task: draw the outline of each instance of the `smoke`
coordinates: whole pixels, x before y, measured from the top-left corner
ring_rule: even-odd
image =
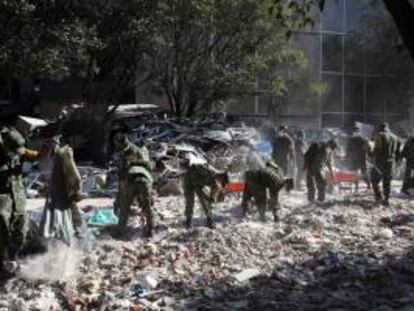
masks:
[[[29,257],[21,262],[21,268],[19,273],[22,278],[32,280],[44,280],[53,281],[71,278],[76,275],[78,266],[81,260],[82,252],[77,249],[66,245],[59,241],[49,241],[48,250],[46,253]]]

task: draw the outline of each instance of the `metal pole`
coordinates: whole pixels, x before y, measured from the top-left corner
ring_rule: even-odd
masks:
[[[345,127],[345,76],[345,38],[347,30],[346,15],[346,2],[347,1],[343,0],[343,10],[342,14],[343,22],[342,24],[344,35],[342,35],[342,114],[342,127]]]
[[[259,98],[258,94],[259,84],[259,79],[257,75],[255,77],[255,89],[254,106],[254,110],[255,114],[258,114],[259,112]],[[259,56],[258,55],[257,50],[255,50],[255,57]]]
[[[323,81],[323,36],[323,13],[322,11],[319,13],[320,17],[320,34],[319,32],[320,40],[320,80]],[[323,97],[320,98],[319,117],[319,127],[321,130],[322,126],[322,117],[324,108],[323,107]]]

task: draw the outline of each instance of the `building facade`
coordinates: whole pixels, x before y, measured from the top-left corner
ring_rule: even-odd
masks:
[[[292,95],[288,105],[279,105],[275,99],[268,95],[259,95],[251,99],[249,104],[251,112],[262,113],[273,111],[273,117],[282,123],[305,126],[332,127],[350,128],[356,121],[374,124],[386,121],[392,123],[398,123],[405,119],[408,124],[409,105],[404,89],[398,89],[394,86],[402,79],[398,72],[393,72],[383,62],[397,61],[393,59],[386,59],[386,55],[392,54],[395,47],[390,45],[376,51],[375,46],[382,46],[376,42],[384,39],[371,34],[370,24],[366,20],[366,16],[372,15],[374,20],[376,14],[384,19],[377,22],[384,23],[393,27],[392,21],[381,0],[326,0],[323,10],[315,9],[314,16],[315,25],[311,30],[299,31],[295,34],[294,41],[297,47],[302,50],[309,62],[311,72],[314,76],[322,81],[326,88],[324,95],[312,105],[304,104],[306,100],[299,94]],[[364,34],[363,41],[358,34]]]

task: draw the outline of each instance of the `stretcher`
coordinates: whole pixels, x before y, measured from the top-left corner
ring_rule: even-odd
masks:
[[[233,182],[229,182],[227,186],[227,192],[234,193],[236,193],[243,192],[245,188],[245,182],[239,181],[231,181]]]
[[[359,188],[360,175],[357,172],[337,170],[332,173],[328,171],[325,174],[328,184],[328,191],[332,192],[335,185],[337,185],[340,191],[345,190],[349,190],[352,192],[353,187],[357,192]]]
[[[328,171],[326,173],[326,178],[330,181],[334,183],[355,183],[359,181],[359,175],[357,172],[345,171],[340,171],[338,170],[332,173]]]

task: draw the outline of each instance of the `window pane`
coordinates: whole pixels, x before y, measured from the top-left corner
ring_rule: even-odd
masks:
[[[330,0],[325,1],[325,5],[323,13],[323,30],[327,31],[331,31],[342,32],[344,23],[344,0],[335,0],[337,1]]]
[[[328,114],[323,114],[322,117],[322,127],[342,127],[342,115]]]
[[[295,42],[297,47],[303,51],[308,61],[310,66],[314,72],[320,72],[320,53],[321,55],[320,37],[319,35],[311,34],[297,34],[295,38]]]
[[[323,74],[323,80],[327,85],[328,89],[323,99],[323,111],[328,112],[338,112],[342,111],[342,75],[337,75]]]
[[[382,113],[384,110],[384,105],[386,101],[386,98],[384,98],[383,89],[383,84],[381,80],[381,78],[367,78],[366,82],[367,102],[367,112],[371,112]]]
[[[346,36],[345,41],[345,66],[344,71],[350,73],[364,73],[364,57],[365,59],[363,43],[359,38],[352,34]]]
[[[359,22],[364,9],[366,5],[366,1],[356,0],[346,0],[346,28],[347,32],[356,30],[359,26]]]
[[[362,114],[352,114],[350,115],[345,115],[344,126],[344,127],[349,129],[352,128],[356,121],[361,122],[365,121]]]
[[[343,71],[343,60],[342,49],[343,45],[342,36],[338,35],[329,35],[323,34],[323,70],[330,71]]]
[[[345,112],[363,112],[364,91],[363,78],[355,76],[347,76],[345,79]]]

